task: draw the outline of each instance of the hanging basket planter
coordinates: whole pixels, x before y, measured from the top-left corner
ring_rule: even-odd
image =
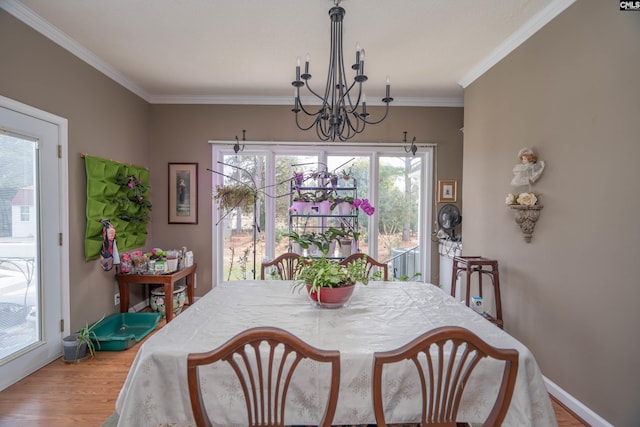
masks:
[[[213,197],[216,201],[220,210],[231,210],[239,207],[242,211],[248,212],[253,209],[255,191],[251,188],[244,185],[228,185],[226,186],[217,186],[216,191]]]

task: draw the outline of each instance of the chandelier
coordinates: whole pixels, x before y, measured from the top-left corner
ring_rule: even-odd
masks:
[[[296,71],[296,80],[291,83],[295,88],[293,113],[295,113],[297,127],[305,131],[314,128],[319,139],[323,141],[334,140],[346,141],[363,132],[367,124],[373,125],[382,122],[387,116],[389,109],[389,103],[394,100],[390,96],[390,87],[389,76],[386,81],[386,94],[382,101],[387,105],[384,114],[379,120],[370,119],[366,106],[366,97],[363,91],[363,84],[368,78],[364,72],[365,52],[357,44],[356,49],[356,62],[350,67],[355,73],[352,83],[348,83],[343,56],[343,49],[342,26],[345,10],[339,6],[341,0],[334,0],[334,5],[329,11],[331,23],[331,41],[328,74],[323,96],[313,90],[308,84],[312,76],[309,72],[309,55],[307,54],[304,67],[304,74],[300,72],[300,57],[297,58]],[[320,101],[320,106],[317,110],[313,110],[303,104],[299,89],[304,86]],[[313,119],[308,126],[302,125],[299,116],[300,111]]]

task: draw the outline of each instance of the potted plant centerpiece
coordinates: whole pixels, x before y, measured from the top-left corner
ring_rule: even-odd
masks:
[[[296,280],[293,285],[294,289],[306,288],[314,305],[327,308],[338,308],[343,306],[350,298],[354,291],[356,282],[368,284],[368,277],[366,273],[366,264],[364,259],[359,259],[347,265],[341,264],[330,260],[325,256],[317,258],[305,258],[299,271]]]

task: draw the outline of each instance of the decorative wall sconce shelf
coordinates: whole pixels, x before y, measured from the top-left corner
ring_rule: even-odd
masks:
[[[534,231],[535,225],[540,216],[540,212],[544,206],[540,205],[533,205],[531,206],[517,205],[508,206],[516,212],[515,219],[516,223],[519,225],[525,240],[528,244],[530,242]]]

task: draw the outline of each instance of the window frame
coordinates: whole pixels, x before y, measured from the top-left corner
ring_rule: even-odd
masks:
[[[26,205],[21,205],[20,208],[20,221],[23,222],[29,222],[31,221],[31,217],[30,206]]]
[[[402,144],[358,143],[321,144],[308,142],[242,141],[242,150],[238,155],[264,155],[266,160],[265,171],[265,185],[270,189],[275,183],[275,156],[280,155],[291,155],[295,149],[295,155],[318,155],[318,161],[326,164],[327,155],[370,157],[369,197],[375,207],[378,201],[377,180],[380,156],[408,157]],[[421,177],[422,201],[419,214],[420,247],[425,249],[422,252],[420,269],[423,273],[422,280],[429,282],[431,275],[431,249],[430,238],[432,233],[433,213],[433,176],[435,144],[420,144],[414,157],[421,157]],[[217,208],[215,200],[212,196],[212,286],[225,281],[223,277],[223,258],[217,255],[223,253],[224,234],[222,228],[215,225],[219,221],[221,215]],[[218,171],[223,168],[220,164],[226,155],[235,155],[233,148],[237,141],[211,140],[212,156],[212,169]],[[275,231],[273,227],[264,227],[266,256],[274,257]],[[371,241],[378,241],[378,224],[377,215],[367,217]],[[265,221],[273,220],[273,213],[275,209],[275,199],[267,197],[265,201]],[[222,184],[224,177],[217,173],[211,173],[211,189]],[[377,247],[370,255],[376,257]]]

